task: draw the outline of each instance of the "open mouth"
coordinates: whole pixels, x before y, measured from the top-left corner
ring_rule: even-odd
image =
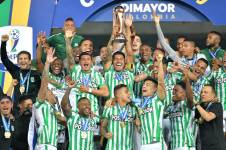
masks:
[[[116,63],[116,66],[122,66],[122,63]]]
[[[90,65],[88,64],[84,64],[84,67],[88,67]]]

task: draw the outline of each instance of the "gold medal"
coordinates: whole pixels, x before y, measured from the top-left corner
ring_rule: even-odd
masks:
[[[139,115],[143,115],[144,113],[143,109],[139,109],[138,113],[139,111]]]
[[[61,113],[57,111],[55,113],[56,117],[60,117],[61,115]]]
[[[19,89],[21,94],[23,94],[25,91],[25,86],[23,85],[21,85]]]
[[[88,138],[87,137],[87,133],[83,131],[82,130],[81,137],[84,139]]]
[[[8,139],[11,137],[11,133],[8,131],[7,130],[4,134],[4,137]]]
[[[123,128],[126,126],[125,123],[126,122],[120,122],[120,127]]]

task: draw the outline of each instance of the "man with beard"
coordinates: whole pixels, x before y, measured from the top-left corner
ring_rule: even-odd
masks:
[[[4,96],[0,98],[0,112],[1,116],[0,123],[0,149],[2,150],[6,150],[10,149],[11,145],[11,141],[14,136],[15,129],[14,127],[14,123],[15,125],[14,119],[11,112],[13,106],[13,102],[11,98],[12,97],[10,97],[6,95],[2,95]]]
[[[19,99],[20,115],[16,118],[15,123],[15,132],[14,137],[12,141],[12,146],[13,150],[28,150],[28,143],[27,139],[29,124],[32,113],[31,111],[32,109],[32,105],[33,105],[32,101],[30,97],[26,95],[21,95]]]
[[[206,48],[202,50],[201,49],[201,53],[202,53],[206,56],[207,60],[211,63],[213,59],[219,59],[223,58],[223,57],[225,50],[220,47],[221,37],[222,37],[220,33],[216,31],[210,31],[207,36],[206,43],[207,48]]]
[[[158,57],[157,55],[158,69],[158,81],[150,77],[146,78],[144,81],[142,88],[142,97],[141,102],[138,107],[139,114],[141,123],[141,133],[142,141],[141,150],[157,150],[155,149],[161,150],[163,146],[162,124],[163,110],[164,108],[163,101],[165,98],[165,89],[164,76],[163,67],[162,63],[163,55],[159,55]]]
[[[31,97],[33,102],[35,102],[36,96],[37,98],[38,91],[40,87],[41,79],[40,80],[40,75],[37,71],[31,70],[31,56],[29,52],[25,51],[21,51],[17,56],[17,61],[19,65],[19,67],[11,62],[8,57],[7,55],[6,48],[6,42],[8,41],[9,37],[8,35],[3,35],[1,41],[2,39],[1,50],[1,59],[4,65],[10,73],[12,75],[13,79],[16,79],[18,83],[15,87],[14,96],[14,107],[15,115],[17,115],[19,114],[18,102],[19,96],[23,94],[29,94]]]
[[[91,107],[90,100],[85,97],[80,98],[77,103],[78,111],[78,112],[73,111],[70,105],[69,100],[69,96],[71,89],[75,87],[76,83],[74,81],[68,80],[68,87],[61,103],[62,108],[64,113],[67,118],[67,124],[69,132],[69,150],[93,150],[94,148],[93,135],[94,137],[94,129],[96,124],[98,120],[95,116],[91,110]]]
[[[77,66],[75,65],[71,71],[71,79],[76,82],[76,86],[72,90],[70,97],[70,101],[73,108],[72,109],[76,111],[77,109],[77,104],[78,100],[82,97],[87,97],[90,101],[91,105],[91,109],[94,113],[98,115],[98,111],[99,109],[97,96],[101,96],[105,97],[109,95],[108,87],[106,86],[105,81],[101,74],[99,72],[95,72],[92,68],[92,64],[93,64],[92,60],[92,56],[88,53],[86,52],[82,52],[79,57],[79,64],[81,65]]]

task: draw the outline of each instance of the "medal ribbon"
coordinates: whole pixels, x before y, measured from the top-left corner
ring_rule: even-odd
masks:
[[[88,127],[89,119],[83,119],[82,124],[82,129],[83,131],[87,131],[88,129]]]
[[[124,78],[122,73],[117,73],[116,72],[115,77],[118,81],[122,81]]]
[[[9,118],[8,122],[8,124],[4,116],[2,114],[2,120],[4,128],[6,132],[10,132],[10,125],[11,123]]]
[[[152,102],[152,100],[155,96],[155,93],[153,96],[147,97],[143,97],[144,101],[143,104],[141,101],[140,108],[143,109],[148,105],[148,104]]]
[[[28,92],[28,87],[29,87],[29,78],[30,78],[30,73],[31,71],[30,71],[26,74],[24,79],[22,73],[20,72],[20,85],[24,86],[25,83],[27,81],[27,86],[26,86],[26,93]],[[28,81],[27,80],[28,80]]]
[[[129,108],[127,104],[125,111],[121,110],[121,107],[119,105],[120,111],[120,116],[119,114],[121,121],[125,121],[126,117],[127,119],[128,112],[128,108]]]
[[[213,57],[211,58],[216,58],[217,51],[218,52],[221,48],[220,47],[213,53],[209,48],[209,54]]]
[[[83,77],[82,80],[82,84],[87,87],[89,86],[89,83],[91,79],[91,75],[87,75]]]

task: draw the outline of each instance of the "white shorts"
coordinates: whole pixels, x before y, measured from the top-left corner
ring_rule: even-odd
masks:
[[[50,145],[44,144],[40,144],[35,146],[35,150],[57,150],[57,147]]]
[[[158,142],[158,143],[151,144],[141,145],[141,150],[162,150],[162,143]]]
[[[223,115],[223,131],[226,132],[226,110],[224,110]]]
[[[180,147],[178,148],[173,149],[175,150],[196,150],[196,148],[194,147]]]
[[[134,136],[133,134],[134,140],[134,150],[140,150],[141,148],[141,134],[139,133],[137,128],[135,126],[134,131]]]

